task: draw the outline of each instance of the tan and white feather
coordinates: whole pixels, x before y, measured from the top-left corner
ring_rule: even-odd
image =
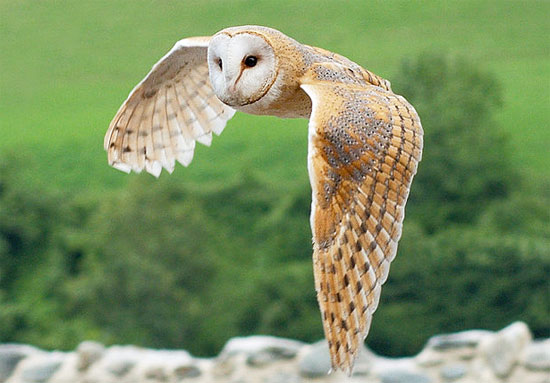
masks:
[[[393,93],[389,82],[342,56],[322,49],[303,45],[274,29],[257,26],[243,26],[224,29],[211,37],[198,37],[181,40],[153,68],[143,81],[134,88],[111,122],[104,143],[110,165],[127,172],[144,170],[158,177],[163,167],[172,173],[176,160],[186,166],[192,161],[195,142],[210,145],[213,132],[219,135],[236,109],[251,114],[309,118],[308,168],[312,190],[311,226],[313,237],[313,257],[315,284],[325,334],[329,347],[333,368],[351,372],[358,351],[367,334],[380,298],[381,287],[387,278],[391,262],[395,257],[411,183],[421,157],[423,142],[422,126],[415,110],[404,98]]]

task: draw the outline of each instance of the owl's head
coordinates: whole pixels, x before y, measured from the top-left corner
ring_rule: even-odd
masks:
[[[222,30],[214,35],[209,44],[208,51],[208,61],[210,80],[217,97],[227,105],[237,108],[251,104],[259,100],[269,91],[277,76],[278,62],[273,47],[265,36],[249,28],[241,27]]]

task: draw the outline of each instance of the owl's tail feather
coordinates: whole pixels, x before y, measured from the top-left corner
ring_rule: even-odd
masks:
[[[342,370],[350,376],[356,358],[370,327],[372,316],[378,305],[380,294],[381,286],[389,269],[389,263],[383,259],[375,261],[380,265],[377,271],[383,275],[377,275],[375,270],[367,265],[373,261],[368,261],[369,256],[374,257],[372,253],[367,255],[361,251],[353,250],[341,243],[339,239],[334,244],[326,249],[314,249],[314,261],[317,295],[320,306],[324,331],[328,343],[332,366],[333,370]],[[349,233],[339,237],[345,238]]]

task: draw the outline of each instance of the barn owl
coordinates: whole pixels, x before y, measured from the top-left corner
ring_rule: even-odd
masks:
[[[360,347],[368,332],[373,314],[378,305],[382,284],[386,281],[391,263],[395,256],[401,232],[405,206],[411,183],[421,157],[424,133],[416,111],[404,98],[392,92],[389,82],[342,56],[323,49],[302,44],[274,29],[258,26],[243,26],[224,29],[210,37],[195,37],[179,40],[132,91],[111,122],[104,141],[109,163],[116,168],[126,172],[144,170],[158,177],[163,168],[172,173],[176,160],[185,166],[190,164],[196,142],[210,146],[213,133],[219,135],[236,110],[255,115],[271,115],[287,118],[309,118],[307,164],[312,192],[310,224],[313,238],[313,257],[315,286],[333,369],[340,369],[350,373]]]

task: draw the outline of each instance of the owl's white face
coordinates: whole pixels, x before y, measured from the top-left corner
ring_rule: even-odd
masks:
[[[214,36],[210,42],[208,49],[208,61],[210,80],[216,95],[224,103],[237,109],[260,100],[269,90],[277,77],[277,63],[274,51],[270,44],[260,36],[249,33],[240,33],[230,36],[222,31]]]

